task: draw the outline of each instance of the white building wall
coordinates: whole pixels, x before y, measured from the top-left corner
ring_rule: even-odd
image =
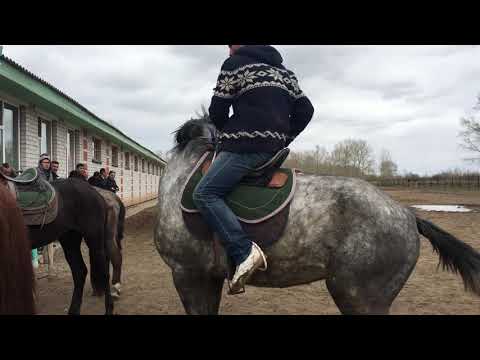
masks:
[[[147,160],[140,154],[122,148],[122,144],[114,143],[104,139],[91,129],[87,130],[71,124],[65,119],[60,119],[33,105],[24,102],[0,91],[0,99],[19,108],[19,158],[20,170],[30,167],[37,167],[40,151],[38,136],[38,123],[39,117],[51,123],[51,142],[50,146],[51,152],[51,160],[59,161],[59,177],[68,177],[67,160],[67,134],[68,130],[74,131],[74,138],[70,139],[75,143],[75,164],[84,163],[90,176],[104,167],[107,171],[112,170],[116,172],[116,180],[120,190],[119,194],[126,206],[156,198],[158,190],[159,177],[153,173],[153,162],[150,163],[152,174],[148,174]],[[102,158],[100,164],[93,163],[93,136],[102,140]],[[117,146],[119,151],[118,166],[114,167],[111,162],[111,145]],[[125,151],[130,152],[130,169],[125,169]],[[138,171],[134,171],[134,159],[136,155],[138,159]],[[145,172],[142,172],[142,159],[145,159]]]

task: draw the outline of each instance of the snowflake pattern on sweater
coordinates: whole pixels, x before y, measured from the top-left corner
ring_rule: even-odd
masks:
[[[289,93],[295,100],[305,96],[298,85],[298,81],[293,72],[285,69],[280,69],[264,63],[256,63],[247,65],[233,71],[221,71],[216,87],[214,90],[214,96],[226,99],[232,99],[241,95],[250,90],[261,87],[274,87],[282,89]]]

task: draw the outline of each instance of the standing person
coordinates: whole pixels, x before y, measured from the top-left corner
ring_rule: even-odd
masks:
[[[40,155],[39,164],[37,169],[40,177],[49,182],[53,182],[53,176],[51,172],[51,167],[49,155],[45,153]]]
[[[69,178],[77,177],[82,179],[86,181],[88,180],[88,173],[85,168],[84,164],[80,163],[76,165],[76,170],[72,170],[69,175]]]
[[[93,176],[88,179],[88,183],[93,186],[100,187],[101,181],[100,173],[97,171],[95,171],[93,175]]]
[[[59,162],[55,160],[54,159],[51,163],[51,171],[53,179],[53,180],[57,180],[59,178],[58,173],[59,166]]]
[[[115,193],[119,191],[119,188],[116,183],[115,178],[115,172],[110,170],[109,175],[105,182],[105,189],[106,189]]]
[[[100,171],[100,182],[101,182],[99,186],[105,189],[107,188],[106,185],[107,177],[106,170],[103,168],[101,168]]]
[[[58,241],[54,241],[56,242],[49,243],[46,247],[46,258],[44,254],[44,262],[47,266],[48,272],[48,276],[51,277],[55,275],[54,258],[54,256],[56,249],[60,247],[60,245]],[[51,162],[51,168],[50,168],[52,176],[54,181],[60,178],[58,174],[59,165],[59,161],[54,160],[52,161]]]
[[[79,163],[81,164],[77,164],[77,170],[79,174],[80,177],[84,179],[82,180],[88,181],[88,172],[86,168],[85,164]]]
[[[45,153],[40,156],[39,164],[39,172],[42,177],[51,183],[55,181],[58,177],[57,173],[59,165],[58,161],[52,161],[51,163],[48,154]],[[43,263],[47,265],[48,271],[48,275],[52,277],[54,270],[53,260],[54,258],[55,247],[54,243],[50,243],[44,247],[39,248],[41,254],[43,259]],[[38,258],[38,253],[35,248],[35,258]],[[36,260],[38,264],[38,259]]]
[[[313,116],[314,108],[309,100],[300,89],[295,74],[282,65],[283,59],[279,52],[272,46],[260,45],[253,46],[241,45],[229,45],[230,57],[223,63],[209,110],[209,116],[219,132],[219,140],[218,155],[209,170],[196,187],[193,198],[197,207],[212,230],[218,233],[225,247],[226,253],[236,266],[231,285],[231,294],[238,294],[249,278],[262,264],[266,267],[266,259],[260,247],[251,241],[243,229],[236,216],[226,204],[224,198],[250,171],[268,161],[276,152],[289,145],[291,141],[303,131]],[[233,106],[233,116],[229,117],[230,106]]]

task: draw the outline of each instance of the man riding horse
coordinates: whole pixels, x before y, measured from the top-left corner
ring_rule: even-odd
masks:
[[[271,159],[276,152],[289,145],[305,128],[313,116],[314,108],[309,100],[300,89],[295,74],[284,67],[282,56],[274,47],[262,45],[249,46],[245,45],[229,45],[231,55],[223,64],[217,82],[209,110],[209,116],[219,132],[218,153],[210,169],[197,186],[193,195],[194,202],[208,224],[220,237],[228,255],[234,263],[236,267],[231,286],[231,294],[237,294],[250,277],[259,267],[267,265],[265,256],[259,246],[251,241],[234,214],[224,201],[224,197],[251,171]],[[233,106],[233,115],[229,117],[230,106]]]

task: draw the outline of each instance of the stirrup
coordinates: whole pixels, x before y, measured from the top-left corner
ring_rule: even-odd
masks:
[[[242,294],[246,292],[245,290],[245,286],[244,286],[240,289],[239,290],[234,292],[232,289],[231,285],[231,281],[229,280],[227,280],[227,282],[229,289],[227,293],[229,295],[237,295]]]
[[[266,257],[263,252],[261,248],[254,242],[252,242],[252,246],[255,246],[260,253],[261,254],[264,266],[265,267],[261,268],[260,267],[256,270],[264,272],[268,269],[268,267]]]

